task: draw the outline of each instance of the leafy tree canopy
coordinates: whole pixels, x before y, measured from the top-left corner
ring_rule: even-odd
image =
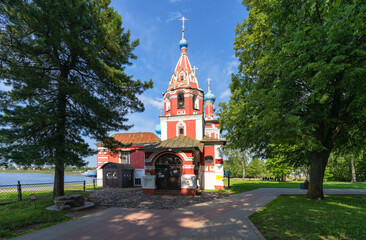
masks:
[[[364,78],[366,71],[366,43],[365,39],[366,27],[366,6],[363,0],[344,0],[330,1],[310,0],[306,1],[296,0],[244,0],[243,3],[249,11],[249,17],[237,26],[234,48],[240,61],[239,73],[233,76],[230,87],[232,94],[229,104],[222,104],[220,113],[222,128],[227,131],[226,138],[231,142],[245,149],[250,149],[257,154],[267,158],[280,152],[283,157],[294,162],[310,162],[311,167],[308,197],[323,199],[322,183],[325,169],[330,152],[351,139],[361,139],[356,143],[364,146],[366,131],[364,127],[366,123],[366,82]]]
[[[231,177],[240,177],[245,178],[245,171],[250,157],[248,151],[241,151],[236,149],[226,148],[225,151],[225,155],[227,155],[227,160],[224,161],[224,169],[230,171],[231,173]]]

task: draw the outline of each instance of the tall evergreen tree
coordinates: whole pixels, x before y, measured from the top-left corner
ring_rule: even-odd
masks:
[[[111,0],[3,0],[0,4],[0,81],[11,87],[11,91],[0,91],[0,155],[4,164],[12,162],[21,165],[40,164],[51,164],[55,166],[54,196],[64,195],[64,166],[69,165],[84,166],[83,158],[93,153],[82,137],[88,136],[99,141],[105,141],[111,148],[118,144],[107,137],[108,131],[127,130],[132,126],[126,124],[126,113],[144,110],[143,104],[136,96],[152,86],[152,82],[141,82],[124,73],[126,65],[130,65],[130,59],[137,58],[132,52],[139,42],[130,40],[130,33],[122,28],[122,19],[114,9],[109,6]]]
[[[223,103],[219,115],[228,140],[267,158],[271,158],[274,149],[277,155],[279,148],[283,150],[280,155],[289,160],[296,162],[303,161],[310,163],[310,183],[307,198],[323,199],[323,178],[329,155],[331,151],[355,138],[360,139],[357,143],[364,146],[366,137],[366,94],[366,41],[365,37],[366,29],[366,3],[361,0],[340,0],[332,1],[310,0],[244,0],[243,3],[249,11],[249,17],[237,26],[234,48],[240,62],[238,74],[232,77],[231,89],[232,95],[228,105]]]

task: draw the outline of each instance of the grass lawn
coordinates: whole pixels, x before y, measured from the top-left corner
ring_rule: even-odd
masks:
[[[268,240],[275,239],[366,239],[366,195],[327,195],[323,201],[307,199],[303,196],[297,195],[282,195],[274,200],[259,211],[251,216],[250,219]]]
[[[230,189],[221,192],[226,192],[230,193],[235,194],[252,190],[259,188],[299,188],[302,181],[280,182],[270,181],[266,181],[252,180],[254,181],[246,180],[241,180],[237,179],[233,180],[231,178],[230,183]],[[324,189],[366,189],[366,182],[355,183],[341,182],[324,182]],[[227,180],[225,180],[225,186],[227,186]]]
[[[34,192],[37,198],[36,207],[34,207],[34,203],[29,201],[29,196],[22,201],[5,205],[0,205],[0,239],[5,238],[5,239],[14,237],[26,233],[57,224],[66,221],[73,219],[67,216],[68,211],[57,212],[44,210],[45,208],[54,204],[52,195],[52,191],[42,191],[38,192]],[[66,190],[64,195],[77,194],[85,195],[89,192],[70,190]],[[87,189],[92,189],[92,186],[87,186]]]

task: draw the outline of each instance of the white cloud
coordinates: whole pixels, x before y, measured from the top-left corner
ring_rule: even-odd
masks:
[[[185,0],[169,0],[169,3],[177,3],[182,2]]]
[[[129,123],[134,125],[132,128],[127,131],[128,132],[154,132],[155,134],[156,125],[158,124],[159,120],[158,115],[156,115],[156,118],[151,119],[147,120],[146,118],[146,114],[135,114],[130,116],[129,117]]]
[[[220,96],[221,100],[223,98],[229,97],[231,94],[231,92],[229,88],[228,89],[221,93]]]
[[[225,73],[228,75],[230,75],[237,72],[238,70],[239,61],[237,59],[234,59],[228,63],[227,64],[227,68],[226,66]]]
[[[182,17],[183,17],[182,13],[178,11],[174,11],[176,12],[170,12],[166,21],[167,22],[173,21],[178,19]]]
[[[153,98],[142,95],[138,98],[144,103],[145,106],[152,106],[160,110],[163,109],[164,105],[163,100],[160,98]]]

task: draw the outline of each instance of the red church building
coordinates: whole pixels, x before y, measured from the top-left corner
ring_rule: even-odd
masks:
[[[163,95],[164,107],[164,113],[160,118],[160,138],[152,133],[123,133],[114,135],[115,139],[125,144],[132,144],[127,148],[119,149],[119,155],[112,156],[102,144],[97,144],[97,155],[98,179],[102,176],[100,168],[106,162],[127,163],[135,168],[134,179],[134,185],[141,185],[144,193],[155,193],[159,191],[178,191],[185,195],[194,195],[198,189],[223,189],[223,146],[226,142],[220,138],[220,128],[219,123],[214,117],[214,103],[216,98],[210,89],[210,81],[206,95],[199,85],[195,70],[191,65],[187,55],[188,43],[184,36],[184,25],[183,23],[182,39],[179,43],[181,54],[173,74],[170,79],[168,87]]]

